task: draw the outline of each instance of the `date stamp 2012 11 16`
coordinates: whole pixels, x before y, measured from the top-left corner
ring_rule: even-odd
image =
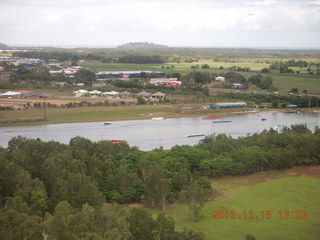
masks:
[[[308,212],[305,210],[284,210],[274,211],[268,210],[254,211],[256,212],[249,210],[250,211],[244,210],[245,211],[225,210],[226,211],[220,210],[214,210],[212,213],[212,219],[228,219],[232,220],[239,219],[271,219],[275,218],[282,219],[294,219],[298,220],[303,219],[307,219],[308,217]]]

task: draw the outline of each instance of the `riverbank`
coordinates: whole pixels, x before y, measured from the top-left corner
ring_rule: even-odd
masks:
[[[67,123],[90,122],[116,121],[131,120],[137,120],[150,119],[155,117],[172,118],[188,117],[215,116],[223,116],[233,114],[240,114],[257,113],[254,109],[250,108],[216,109],[206,109],[200,104],[170,104],[166,105],[162,104],[156,105],[142,105],[120,106],[98,107],[66,108],[29,109],[24,110],[4,111],[0,112],[0,126],[18,126],[31,125],[52,124]],[[286,111],[283,109],[261,109],[259,113]]]
[[[137,105],[123,106],[93,107],[71,108],[62,108],[32,109],[8,111],[4,111],[0,112],[0,126],[16,126],[29,125],[50,124],[65,123],[88,122],[110,121],[133,120],[138,120],[149,119],[155,117],[162,117],[166,118],[179,117],[189,117],[209,114],[210,111],[203,109],[198,105],[164,105]]]

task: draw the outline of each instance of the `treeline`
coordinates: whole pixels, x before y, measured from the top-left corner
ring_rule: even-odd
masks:
[[[57,50],[55,51],[24,51],[14,52],[13,55],[15,57],[29,58],[42,59],[46,61],[53,60],[62,61],[60,62],[68,61],[77,62],[82,59],[83,60],[95,60],[105,62],[112,62],[114,57],[105,55],[105,53],[91,52],[86,52],[82,53],[78,51],[66,50]]]
[[[69,84],[76,83],[83,83],[87,86],[91,86],[96,80],[96,75],[93,71],[86,69],[80,69],[75,75],[72,79],[64,74],[65,73],[50,74],[48,69],[42,66],[35,66],[30,68],[23,65],[19,65],[14,68],[11,71],[10,79],[10,83],[19,83],[24,82],[31,85],[42,84],[42,85],[46,84],[47,85],[54,81],[59,82],[65,82]]]
[[[277,71],[280,73],[295,73],[299,74],[301,73],[300,70],[294,71],[291,67],[307,68],[306,70],[309,74],[313,74],[320,75],[320,65],[319,63],[309,62],[302,60],[297,60],[291,59],[293,60],[285,61],[286,62],[281,61],[277,61],[273,63],[268,67],[270,68],[265,68],[260,71],[263,73],[267,73],[271,71]],[[318,68],[313,71],[311,68],[313,66]]]
[[[198,166],[198,170],[202,175],[209,176],[237,175],[245,174],[274,169],[282,170],[297,166],[315,164],[320,164],[320,130],[317,126],[314,134],[303,124],[301,125],[293,125],[291,128],[283,127],[280,133],[272,129],[263,131],[261,134],[255,134],[251,136],[234,139],[223,134],[208,136],[202,140],[198,147],[203,151],[208,151],[210,157],[201,161]]]
[[[11,69],[10,82],[11,83],[18,83],[23,81],[27,83],[28,84],[48,84],[52,81],[65,82],[63,81],[70,82],[70,79],[62,73],[56,74],[51,76],[48,70],[48,69],[42,66],[37,66],[30,68],[28,68],[23,65],[19,65],[16,67]]]
[[[224,99],[228,98],[246,101],[258,104],[265,103],[270,103],[270,108],[271,106],[276,107],[285,107],[290,104],[295,105],[296,105],[301,108],[314,107],[318,107],[320,104],[319,98],[314,96],[306,96],[288,95],[266,94],[258,94],[250,93],[252,94],[234,93],[219,93],[219,97]]]
[[[276,88],[273,85],[273,79],[272,77],[267,75],[268,76],[263,76],[260,74],[259,74],[249,77],[248,82],[253,84],[262,89],[269,90],[267,89],[273,90]]]
[[[64,60],[72,58],[73,55],[80,57],[79,59],[103,60],[104,59],[108,61],[122,55],[126,55],[132,53],[132,51],[139,54],[163,54],[172,56],[172,62],[184,62],[182,61],[195,62],[198,58],[212,59],[216,61],[228,61],[245,58],[276,58],[297,59],[312,58],[317,59],[320,55],[320,51],[314,49],[310,50],[270,49],[247,49],[243,48],[239,49],[231,48],[177,48],[169,47],[167,48],[157,48],[139,49],[131,50],[111,48],[99,48],[57,49],[35,50],[31,49],[24,54],[19,52],[13,54],[16,56],[28,57],[39,56],[32,53],[46,52],[45,59],[51,59]],[[63,58],[61,52],[67,52],[66,53]],[[42,57],[34,57],[38,59]]]
[[[144,64],[153,63],[164,63],[168,62],[168,58],[167,56],[157,55],[144,55],[134,54],[132,55],[128,55],[120,56],[117,61],[117,62],[122,63],[146,63]]]
[[[121,51],[121,52],[113,50],[114,51],[100,51],[102,52],[94,51],[89,52],[85,51],[80,52],[78,51],[72,51],[38,51],[14,52],[13,56],[17,57],[30,58],[42,59],[47,61],[52,60],[77,62],[80,60],[93,60],[100,61],[104,63],[114,62],[123,63],[165,63],[169,61],[169,55],[161,54],[138,53],[129,55],[126,51]]]

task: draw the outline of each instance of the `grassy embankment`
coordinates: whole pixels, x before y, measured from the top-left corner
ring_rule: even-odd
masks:
[[[154,117],[174,118],[179,117],[190,117],[213,116],[221,116],[231,114],[238,114],[251,113],[253,109],[248,107],[246,108],[237,109],[232,108],[228,109],[204,109],[203,106],[212,103],[210,102],[207,103],[173,104],[141,105],[134,105],[93,107],[71,108],[47,108],[46,111],[42,108],[34,108],[10,111],[0,111],[0,126],[36,125],[43,124],[74,123],[72,122],[89,122],[112,121],[133,120],[150,119]],[[260,109],[260,111],[265,111],[269,112],[271,110],[265,109]],[[271,111],[281,111],[281,109],[274,109]],[[44,120],[46,115],[46,122]]]
[[[246,176],[226,177],[212,179],[212,186],[219,192],[219,196],[214,200],[206,202],[202,210],[202,218],[197,222],[189,221],[188,208],[182,205],[168,207],[166,214],[170,216],[175,220],[177,229],[182,230],[185,228],[203,232],[206,240],[244,239],[247,234],[253,235],[260,240],[294,240],[292,239],[314,240],[319,239],[320,233],[320,210],[319,206],[320,190],[320,166],[315,166],[311,167],[299,167],[284,171],[270,171]],[[214,210],[221,211],[233,210],[237,212],[236,219],[212,219]],[[306,219],[296,219],[296,211],[301,211],[306,210],[308,214]],[[279,210],[286,210],[290,211],[290,215],[289,219],[280,218]],[[266,211],[271,210],[272,216],[270,219],[262,219],[262,215],[261,211]],[[244,219],[243,211],[247,211],[247,219]],[[250,217],[249,211],[252,211],[252,220]]]
[[[44,109],[35,109],[8,111],[4,111],[0,112],[0,126],[13,125],[21,125],[50,124],[61,123],[84,122],[115,121],[126,120],[149,119],[153,117],[163,117],[167,118],[172,117],[192,117],[210,115],[219,115],[228,114],[234,112],[234,109],[216,110],[208,110],[202,109],[200,104],[196,104],[192,105],[143,105],[100,107],[67,108],[46,108],[46,121],[44,121],[44,115],[45,117]]]

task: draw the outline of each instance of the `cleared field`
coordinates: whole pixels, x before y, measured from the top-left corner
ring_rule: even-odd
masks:
[[[88,63],[80,64],[86,67],[90,67],[95,69],[97,71],[145,71],[149,70],[154,71],[163,71],[162,66],[168,65],[166,64],[131,64],[111,63],[102,63],[96,62],[94,63]]]
[[[181,230],[187,228],[203,232],[206,240],[225,239],[244,239],[247,234],[253,235],[258,239],[265,240],[263,239],[287,240],[297,239],[312,240],[319,239],[320,233],[320,211],[319,207],[320,187],[320,183],[319,174],[320,166],[306,167],[296,168],[283,172],[273,171],[238,177],[228,177],[212,179],[212,185],[221,194],[215,200],[207,202],[202,210],[202,216],[199,222],[190,222],[188,215],[188,208],[185,206],[172,206],[167,210],[167,214],[172,217],[176,222],[177,229]],[[229,211],[234,210],[237,214],[235,219],[212,219],[215,211]],[[295,219],[300,218],[295,211],[307,211],[307,219]],[[285,219],[278,211],[288,210],[290,214],[289,218]],[[266,211],[271,211],[272,216],[266,220]],[[252,210],[252,217],[248,212]],[[246,211],[246,220],[243,212]]]
[[[232,60],[221,61],[205,60],[201,60],[199,63],[201,67],[201,64],[207,64],[211,67],[209,68],[217,69],[221,67],[221,66],[226,69],[229,70],[229,68],[235,66],[243,68],[250,68],[251,71],[259,71],[264,68],[268,68],[270,64],[267,64],[265,59],[230,59]]]

